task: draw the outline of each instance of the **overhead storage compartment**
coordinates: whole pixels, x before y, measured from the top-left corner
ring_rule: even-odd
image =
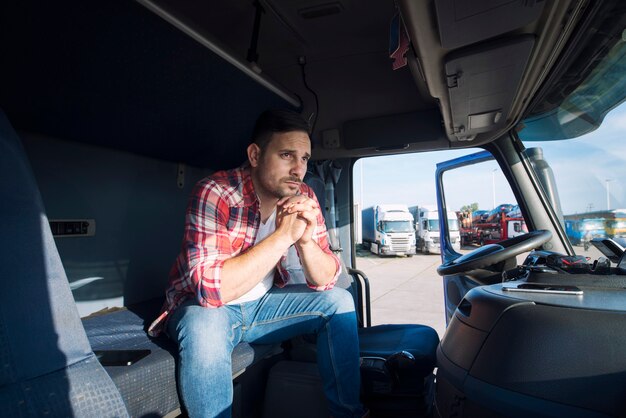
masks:
[[[446,58],[445,68],[451,111],[453,132],[458,140],[472,140],[476,134],[495,130],[505,126],[509,111],[522,77],[526,65],[534,44],[534,37],[527,35],[496,41],[495,42],[453,53]]]
[[[437,0],[435,2],[441,45],[447,49],[459,48],[495,37],[520,28],[536,20],[540,15],[544,6],[544,0],[486,0],[478,1],[456,0]]]
[[[346,149],[359,149],[371,147],[382,148],[379,144],[386,144],[386,149],[402,149],[410,143],[418,142],[437,141],[445,138],[445,133],[442,127],[440,115],[436,108],[408,113],[389,115],[373,118],[348,121],[343,126],[343,144]]]

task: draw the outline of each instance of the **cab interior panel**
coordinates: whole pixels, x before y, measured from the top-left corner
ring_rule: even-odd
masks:
[[[209,170],[83,143],[61,140],[25,133],[21,137],[30,160],[50,220],[95,219],[95,235],[86,240],[79,237],[57,238],[57,246],[70,283],[91,277],[96,280],[73,290],[82,315],[87,315],[97,309],[89,305],[106,298],[103,307],[113,299],[122,306],[133,304],[162,296],[163,287],[167,285],[167,273],[179,248],[188,196],[196,182],[212,172]]]
[[[601,1],[325,0],[116,0],[94,4],[70,0],[60,3],[27,0],[0,4],[0,190],[2,225],[0,356],[8,364],[0,376],[0,410],[11,416],[55,416],[186,417],[177,382],[177,346],[168,336],[150,337],[146,331],[162,306],[170,269],[181,247],[187,205],[195,183],[214,172],[243,165],[256,117],[267,108],[298,111],[311,125],[311,157],[304,181],[315,191],[325,218],[331,248],[345,266],[337,284],[353,293],[359,319],[362,397],[372,417],[626,417],[625,317],[626,232],[618,232],[620,208],[610,211],[609,199],[624,203],[619,166],[623,146],[600,138],[584,151],[577,135],[594,132],[625,99],[626,6],[618,0]],[[432,181],[438,214],[454,211],[462,223],[463,210],[455,211],[439,167],[468,166],[470,158],[492,160],[493,227],[505,236],[507,213],[497,214],[495,172],[502,174],[523,219],[517,234],[489,243],[473,241],[458,251],[452,246],[448,218],[438,217],[438,254],[401,254],[438,261],[431,274],[443,286],[442,314],[447,324],[443,336],[427,325],[408,324],[399,305],[395,324],[371,326],[372,303],[367,275],[356,270],[361,249],[376,263],[394,261],[357,242],[356,185],[353,171],[361,158],[430,152],[441,159],[432,173],[415,164],[404,175]],[[232,354],[233,416],[244,418],[327,418],[314,338],[308,335],[274,344],[238,344]],[[582,222],[583,213],[570,218],[555,176],[569,163],[595,181],[575,189],[595,210],[586,212],[607,217],[600,235],[587,234],[571,241],[567,222]],[[151,351],[146,357],[106,365],[102,352],[133,353]],[[560,141],[568,141],[552,167],[541,149]],[[464,177],[463,190],[489,189],[487,182]],[[563,163],[560,156],[580,150],[579,161]],[[489,222],[481,217],[471,226],[475,232]],[[561,176],[559,186],[581,180]],[[616,173],[601,171],[612,164]],[[382,220],[373,228],[382,233]]]

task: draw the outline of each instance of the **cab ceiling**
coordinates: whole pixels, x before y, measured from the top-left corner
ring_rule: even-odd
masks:
[[[4,64],[0,68],[0,105],[18,129],[216,169],[241,164],[255,118],[263,109],[292,106],[187,35],[185,28],[223,48],[229,55],[282,88],[302,103],[301,111],[315,123],[314,156],[318,158],[344,157],[447,148],[453,146],[472,146],[492,140],[495,134],[508,128],[520,111],[521,92],[531,91],[542,75],[540,71],[530,78],[528,68],[544,68],[550,54],[541,55],[537,45],[552,47],[557,41],[566,7],[540,1],[481,1],[482,10],[470,11],[461,0],[397,0],[413,47],[407,54],[409,66],[393,71],[388,51],[390,21],[397,10],[394,0],[260,0],[197,1],[187,0],[163,0],[113,1],[90,4],[73,0],[60,3],[27,1],[0,5],[0,41]],[[482,71],[481,65],[497,65],[503,56],[496,51],[516,44],[519,57],[505,57],[514,64],[518,85],[505,78],[495,84],[504,90],[492,92],[495,100],[478,109],[467,92],[456,95],[450,91],[446,65],[457,65],[456,72]],[[508,7],[512,4],[535,5],[522,19],[508,25],[496,24],[497,31],[483,31],[484,19],[514,15]],[[468,16],[484,14],[482,18],[464,28],[460,43],[453,18],[448,38],[441,37],[440,28],[461,10]],[[263,8],[256,47],[249,55],[258,4]],[[467,132],[471,115],[478,132]],[[482,78],[484,87],[491,88],[491,80]],[[162,15],[153,14],[154,8],[164,11]],[[508,71],[500,71],[500,77],[508,76]],[[488,126],[497,118],[498,126]],[[460,125],[467,131],[457,133]]]
[[[359,0],[263,0],[256,2],[249,0],[235,0],[227,2],[199,2],[192,0],[142,0],[148,7],[155,6],[201,35],[218,43],[235,57],[256,68],[261,74],[296,95],[302,101],[302,112],[314,122],[315,157],[326,157],[349,148],[348,155],[373,143],[380,147],[401,146],[407,142],[434,142],[439,147],[448,147],[436,101],[428,92],[424,83],[416,83],[414,74],[408,66],[394,71],[389,56],[389,40],[390,22],[398,10],[393,0],[380,0],[364,2]],[[410,125],[427,126],[407,137],[405,125],[400,130],[400,138],[394,137],[392,129],[384,137],[344,138],[344,124],[362,120],[369,124],[374,120],[385,120],[394,115],[405,121],[409,114],[420,120]],[[254,41],[254,22],[259,6],[262,10],[255,50],[251,47]],[[328,146],[327,136],[334,146]]]

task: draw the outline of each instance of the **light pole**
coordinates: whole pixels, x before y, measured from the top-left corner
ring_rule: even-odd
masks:
[[[495,172],[499,170],[497,168],[492,170],[492,202],[493,204],[492,208],[495,208],[496,204],[495,193]]]
[[[363,170],[364,160],[363,157],[360,161],[360,208],[362,211],[363,207]]]
[[[607,211],[610,210],[610,182],[613,180],[611,179],[605,179],[606,189],[606,195],[607,207]]]
[[[361,158],[359,162],[360,168],[360,184],[359,201],[359,205],[358,209],[360,212],[358,218],[360,220],[357,226],[357,241],[360,245],[363,242],[362,237],[362,223],[361,216],[363,209],[363,172],[364,158]]]

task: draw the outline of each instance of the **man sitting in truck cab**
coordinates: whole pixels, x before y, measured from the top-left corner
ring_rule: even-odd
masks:
[[[248,163],[232,170],[217,172],[197,183],[188,205],[182,249],[170,273],[170,286],[166,292],[166,303],[160,316],[151,326],[150,333],[156,336],[163,328],[179,346],[178,381],[180,394],[189,416],[229,417],[233,396],[231,377],[231,352],[239,342],[277,343],[303,333],[316,333],[318,364],[331,414],[336,417],[360,417],[365,413],[360,401],[359,352],[355,308],[351,293],[334,286],[340,271],[340,262],[330,250],[324,220],[314,193],[303,181],[311,151],[308,123],[297,112],[274,110],[264,112],[258,119],[247,151]]]

